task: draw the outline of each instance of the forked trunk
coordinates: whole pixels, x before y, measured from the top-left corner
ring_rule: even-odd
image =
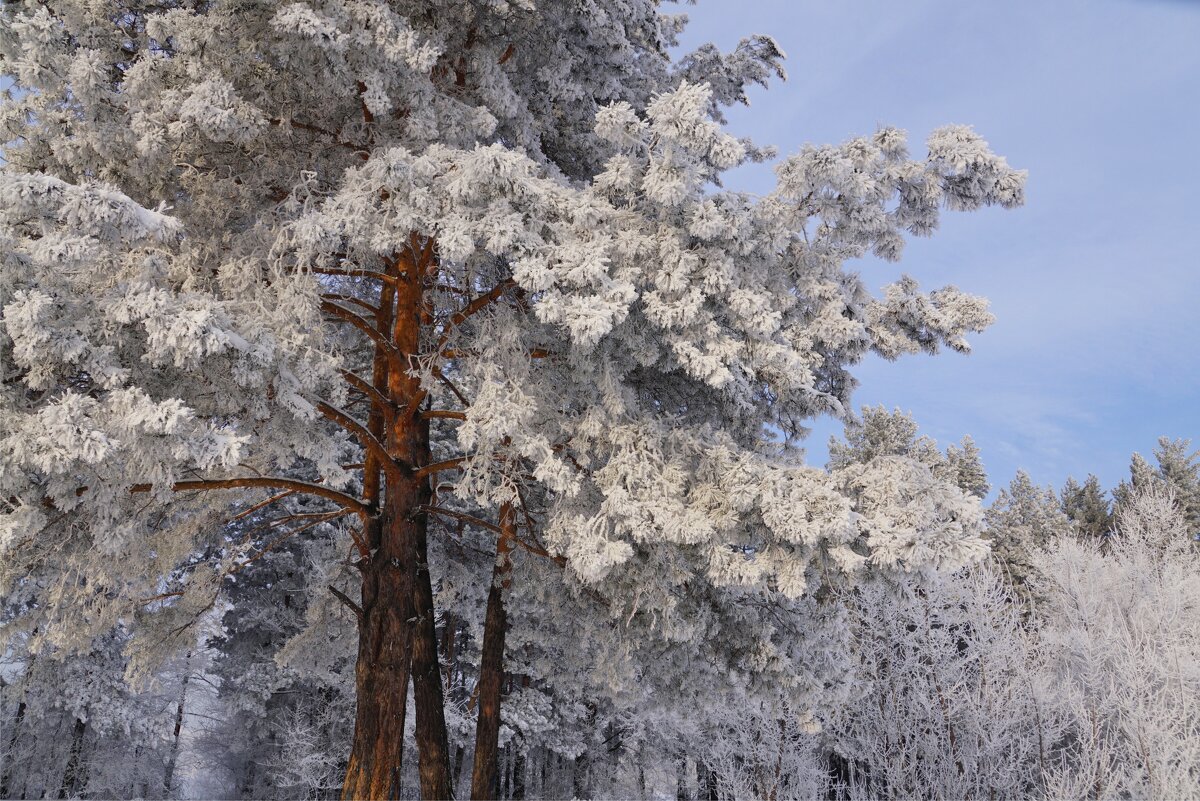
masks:
[[[368,425],[383,436],[390,466],[369,457],[363,494],[382,508],[365,531],[371,554],[363,559],[359,643],[356,671],[357,706],[355,732],[342,795],[343,799],[391,799],[409,795],[401,785],[404,728],[409,675],[413,673],[417,714],[416,738],[422,798],[432,799],[452,798],[431,583],[427,568],[425,507],[431,502],[430,480],[417,472],[430,461],[428,422],[420,416],[420,382],[408,372],[421,348],[422,288],[426,265],[406,256],[388,266],[396,284],[385,283],[377,323],[388,335],[391,353],[401,355],[394,364],[377,357],[373,377],[376,388],[390,400],[394,414],[373,416]],[[380,494],[379,476],[386,482]]]
[[[509,555],[515,528],[515,514],[511,504],[504,504],[500,512],[500,532],[497,542],[497,553],[487,605],[478,686],[478,710],[471,797],[473,801],[496,798],[498,770],[498,747],[505,634],[507,622],[504,606],[504,590],[509,586],[511,566]]]

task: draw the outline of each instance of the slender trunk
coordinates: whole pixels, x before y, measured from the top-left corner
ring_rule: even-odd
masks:
[[[84,720],[76,718],[73,729],[68,760],[62,778],[57,798],[66,799],[77,795],[81,782],[81,758],[83,747],[83,740],[86,729],[86,724]]]
[[[575,799],[586,799],[591,798],[589,775],[590,769],[590,756],[589,752],[585,750],[581,755],[574,760],[572,779]]]
[[[416,712],[416,739],[418,750],[421,791],[424,799],[453,799],[453,795],[441,673],[438,657],[432,584],[429,572],[426,527],[422,524],[417,533],[416,583],[414,600],[416,617],[413,633],[412,666]],[[426,435],[426,453],[428,444]]]
[[[461,786],[466,752],[465,748],[460,746],[455,746],[452,769],[452,774],[454,778],[454,782],[455,786]]]
[[[719,792],[716,773],[712,771],[702,762],[697,762],[698,788],[697,797],[703,801],[719,801]]]
[[[180,741],[188,684],[190,677],[190,672],[192,652],[188,651],[185,659],[180,694],[177,704],[173,732],[173,737],[165,770],[163,787],[164,797],[170,799],[180,745]]]
[[[10,792],[10,787],[12,776],[12,769],[16,762],[15,750],[19,735],[26,712],[27,706],[25,701],[20,701],[17,707],[12,733],[9,738],[8,747],[4,756],[4,766],[3,771],[0,775],[0,800],[14,797]]]
[[[526,793],[526,758],[524,752],[518,751],[514,753],[513,762],[513,774],[511,798],[515,801],[524,801]]]
[[[511,504],[505,503],[500,510],[500,533],[497,540],[497,552],[487,604],[478,685],[478,711],[471,798],[475,801],[495,798],[497,790],[497,764],[505,632],[507,623],[503,594],[510,582],[511,564],[509,555],[515,530],[515,513]]]

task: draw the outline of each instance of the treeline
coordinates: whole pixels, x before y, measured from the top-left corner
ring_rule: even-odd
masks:
[[[621,620],[608,620],[611,639],[580,623],[578,650],[614,649],[591,661],[557,648],[563,622],[524,612],[543,606],[521,601],[522,585],[512,587],[496,797],[508,799],[646,797],[668,793],[682,799],[803,798],[1196,797],[1200,780],[1200,566],[1194,541],[1200,509],[1200,464],[1186,441],[1162,439],[1151,462],[1134,455],[1130,476],[1108,495],[1093,475],[1055,491],[1019,473],[983,514],[994,555],[980,567],[953,573],[874,578],[808,599],[801,607],[746,605],[745,615],[777,619],[814,668],[788,686],[762,686],[751,676],[730,675],[726,688],[665,687],[652,671],[687,673],[687,667],[631,662],[619,652]],[[130,683],[129,638],[118,629],[87,654],[58,658],[53,649],[24,650],[35,632],[10,637],[0,678],[0,798],[234,797],[239,798],[334,798],[340,794],[355,710],[353,620],[324,573],[339,559],[328,540],[294,541],[256,562],[225,590],[190,651],[173,654],[146,680]],[[443,570],[462,556],[433,567],[441,614],[437,625],[455,786],[464,798],[470,785],[486,592]],[[831,443],[830,470],[876,469],[893,457],[914,460],[979,498],[990,490],[973,443],[941,450],[904,415],[868,409],[842,442]],[[401,791],[417,793],[413,720],[409,715]],[[232,524],[231,539],[271,522],[251,511]]]

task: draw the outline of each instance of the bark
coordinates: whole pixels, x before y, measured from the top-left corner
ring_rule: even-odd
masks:
[[[178,754],[180,746],[180,740],[185,708],[188,683],[190,679],[190,666],[192,654],[189,650],[185,658],[180,695],[177,704],[173,732],[173,738],[164,775],[163,789],[165,798],[169,798],[171,794]]]
[[[15,751],[23,721],[26,713],[27,706],[25,701],[20,701],[17,707],[12,733],[9,739],[7,751],[4,755],[4,766],[3,771],[0,775],[0,800],[14,797],[10,790],[12,775],[12,769],[17,761]]]
[[[590,785],[590,753],[586,751],[574,760],[572,779],[574,794],[575,798],[583,799],[591,798]]]
[[[82,777],[81,761],[83,746],[83,740],[86,729],[86,724],[84,720],[76,718],[73,728],[68,760],[62,778],[57,798],[65,799],[77,796],[81,786],[86,780]]]
[[[697,763],[698,789],[698,798],[702,801],[719,801],[719,792],[716,774],[702,763]]]
[[[411,658],[411,621],[414,616],[416,529],[424,520],[412,514],[424,500],[419,483],[411,474],[419,456],[419,437],[413,419],[397,415],[385,433],[382,413],[371,417],[369,426],[384,434],[389,457],[409,466],[406,474],[380,465],[370,453],[364,475],[365,495],[375,505],[363,535],[370,553],[363,557],[356,681],[356,715],[354,735],[342,792],[343,799],[394,799],[400,795],[404,729]],[[385,298],[390,306],[376,320],[388,330],[393,340],[413,341],[420,331],[405,333],[420,300],[415,274],[394,294],[386,282],[381,293],[381,309]],[[402,373],[376,369],[372,379],[382,384],[393,404],[411,391]],[[386,475],[386,501],[379,503],[379,475]],[[393,326],[390,302],[396,294],[399,320]],[[377,369],[385,347],[377,341],[375,362]]]
[[[421,791],[424,799],[453,799],[447,731],[444,714],[444,702],[435,625],[435,614],[431,578],[428,568],[428,554],[425,526],[421,525],[417,533],[417,550],[415,595],[416,617],[413,634],[412,665],[416,711],[416,740],[418,748]]]
[[[430,479],[417,473],[429,460],[429,423],[420,415],[420,380],[398,367],[411,363],[420,350],[425,265],[405,256],[389,265],[388,272],[395,280],[381,291],[381,313],[376,322],[387,330],[388,347],[400,357],[400,364],[373,370],[373,380],[392,404],[388,414],[376,414],[367,424],[383,434],[389,464],[371,461],[366,472],[367,496],[380,494],[369,485],[380,477],[384,480],[384,499],[375,509],[365,533],[370,553],[362,558],[361,612],[356,676],[357,706],[354,737],[342,792],[343,799],[393,799],[402,795],[401,773],[408,681],[412,672],[417,710],[416,736],[421,794],[426,799],[452,798],[431,585],[426,563],[426,516],[418,512],[431,501]],[[385,344],[376,341],[377,357]]]
[[[360,633],[356,669],[357,708],[353,741],[342,792],[343,799],[393,799],[399,796],[410,657],[409,619],[413,617],[413,572],[404,541],[412,524],[376,518],[370,527],[379,529],[380,533],[368,530],[368,537],[377,537],[379,545],[374,557],[363,566]]]
[[[454,754],[452,772],[456,786],[461,786],[465,761],[465,757],[466,749],[460,746],[456,746],[454,750]]]
[[[515,534],[515,511],[510,504],[503,504],[500,513],[500,533],[497,539],[497,552],[487,604],[478,685],[478,710],[471,797],[473,801],[496,798],[498,771],[498,741],[501,718],[500,713],[503,676],[505,630],[507,621],[503,595],[510,582],[511,564],[509,554]]]
[[[513,774],[511,798],[515,801],[524,801],[526,793],[526,758],[523,752],[518,751],[514,754],[513,761]]]

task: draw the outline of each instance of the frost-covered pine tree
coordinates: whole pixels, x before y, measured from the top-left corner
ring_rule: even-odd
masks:
[[[847,423],[844,443],[831,437],[828,469],[840,492],[852,500],[859,524],[878,543],[870,558],[877,564],[886,564],[908,572],[933,567],[952,570],[959,566],[941,556],[944,545],[961,541],[965,533],[979,531],[983,513],[979,501],[987,486],[977,449],[966,439],[961,449],[950,447],[944,454],[931,438],[917,435],[917,425],[910,416],[898,410],[889,413],[883,406],[863,409],[861,419]]]
[[[888,461],[839,479],[801,463],[793,447],[808,417],[847,410],[854,364],[865,356],[968,349],[965,337],[990,323],[985,301],[951,287],[925,292],[904,276],[877,295],[844,262],[869,253],[895,260],[907,235],[932,234],[941,210],[1019,205],[1025,181],[965,126],[934,131],[925,157],[910,158],[904,133],[889,127],[837,146],[810,146],[778,163],[776,188],[761,198],[718,189],[720,174],[764,152],[724,131],[720,110],[780,69],[781,52],[765,36],[747,40],[726,56],[707,46],[673,63],[667,55],[684,18],[661,14],[653,1],[559,4],[352,0],[105,3],[56,0],[0,8],[0,64],[16,82],[0,114],[6,161],[0,184],[0,594],[31,572],[51,569],[55,578],[15,625],[39,632],[33,650],[85,650],[121,622],[130,624],[129,674],[143,674],[189,639],[228,581],[294,537],[335,544],[359,588],[337,594],[358,621],[356,725],[343,792],[352,797],[396,795],[411,678],[422,795],[449,797],[451,780],[429,537],[461,526],[490,536],[492,561],[472,581],[489,589],[479,687],[474,795],[490,794],[494,776],[511,560],[541,559],[545,597],[589,595],[636,640],[691,644],[705,632],[686,612],[707,606],[729,631],[747,614],[732,600],[801,604],[825,582],[870,571],[960,567],[986,551],[958,490],[915,462]],[[790,657],[781,633],[764,624],[745,628],[744,680]],[[249,507],[278,511],[278,521],[235,538],[222,523]]]
[[[1036,600],[1029,580],[1036,572],[1036,564],[1038,551],[1071,530],[1071,523],[1060,507],[1057,495],[1051,487],[1038,487],[1024,470],[1019,470],[1007,488],[1002,488],[995,500],[985,513],[986,535],[991,544],[993,554],[1010,581],[1017,596],[1027,606]]]
[[[1107,535],[1111,530],[1113,523],[1111,505],[1100,486],[1099,479],[1090,473],[1082,486],[1073,477],[1068,479],[1060,493],[1060,505],[1063,512],[1072,523],[1076,532],[1085,536],[1100,537]]]
[[[1137,452],[1131,457],[1130,479],[1121,481],[1113,493],[1116,507],[1127,505],[1140,493],[1147,491],[1150,486],[1157,484],[1168,490],[1183,512],[1185,520],[1195,533],[1200,533],[1200,451],[1192,451],[1191,440],[1160,437],[1154,452],[1157,467],[1153,466]]]

